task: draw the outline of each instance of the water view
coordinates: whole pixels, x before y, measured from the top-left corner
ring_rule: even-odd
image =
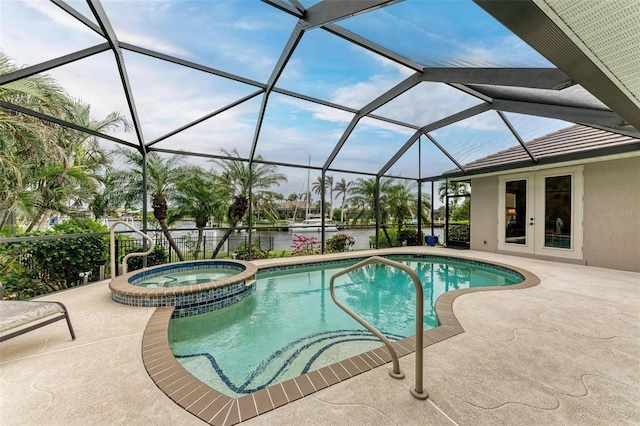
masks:
[[[254,244],[261,240],[261,245],[264,249],[272,244],[272,250],[291,250],[295,235],[303,235],[310,238],[315,237],[319,242],[322,237],[321,232],[294,232],[287,230],[263,230],[257,229],[252,234],[252,239]],[[338,233],[345,233],[352,236],[356,240],[352,249],[370,249],[370,237],[375,235],[375,228],[353,228],[349,229],[340,229],[336,232],[326,232],[325,240]],[[173,226],[172,235],[174,239],[182,238],[191,240],[195,244],[197,237],[197,230],[193,228],[193,222],[181,222]],[[207,229],[204,233],[204,243],[206,251],[210,251],[210,246],[218,242],[224,234],[225,229]],[[248,240],[248,233],[244,231],[239,231],[234,233],[230,239],[232,247],[225,246],[224,251],[230,251],[242,241]],[[434,235],[438,236],[440,243],[444,237],[442,225],[434,227]],[[155,230],[149,231],[149,235],[161,238],[163,232]],[[431,227],[423,227],[423,235],[431,235]],[[138,222],[128,222],[138,229],[142,229],[142,224]],[[118,225],[115,231],[127,231],[126,226]],[[109,226],[116,221],[109,220]]]

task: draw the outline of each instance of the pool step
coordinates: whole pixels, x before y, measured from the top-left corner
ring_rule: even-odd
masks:
[[[213,371],[199,377],[214,375],[218,376],[215,380],[218,384],[222,382],[227,388],[227,394],[231,396],[238,396],[251,393],[308,372],[381,346],[382,342],[369,332],[364,330],[340,330],[328,332],[321,332],[297,340],[272,353],[269,357],[261,361],[255,369],[247,374],[242,383],[234,383],[225,373],[225,367],[218,364],[214,356],[209,354],[176,355],[179,361],[195,357],[206,357]],[[389,340],[399,340],[405,336],[388,335]],[[199,363],[201,368],[204,363]]]

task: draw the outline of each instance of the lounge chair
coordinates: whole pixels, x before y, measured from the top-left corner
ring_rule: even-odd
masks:
[[[61,302],[39,301],[24,301],[2,300],[2,286],[0,282],[0,334],[0,342],[4,341],[60,320],[65,319],[67,323],[72,339],[75,340],[75,334],[66,308]]]

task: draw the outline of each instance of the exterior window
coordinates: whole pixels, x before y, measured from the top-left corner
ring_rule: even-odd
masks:
[[[544,243],[545,247],[558,248],[571,248],[572,192],[572,175],[545,177],[545,236]]]
[[[505,243],[525,245],[527,241],[526,228],[527,200],[527,180],[506,181],[505,204]]]

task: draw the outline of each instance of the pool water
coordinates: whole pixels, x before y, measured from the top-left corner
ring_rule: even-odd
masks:
[[[332,275],[357,262],[349,261],[343,263],[258,273],[255,293],[237,304],[205,314],[171,320],[169,331],[170,345],[175,356],[189,372],[210,386],[232,397],[247,394],[378,347],[383,344],[334,303],[329,292],[329,283]],[[337,298],[393,341],[415,334],[415,287],[406,272],[380,264],[370,264],[335,280],[334,286]],[[438,325],[433,305],[438,296],[452,289],[516,284],[524,279],[519,274],[481,266],[477,263],[426,258],[390,256],[415,270],[423,284],[424,302],[424,329],[430,329]]]
[[[206,283],[216,281],[236,275],[240,272],[236,269],[218,268],[213,268],[209,269],[199,269],[191,271],[179,271],[160,276],[155,276],[136,283],[137,286],[150,287],[172,287]]]

